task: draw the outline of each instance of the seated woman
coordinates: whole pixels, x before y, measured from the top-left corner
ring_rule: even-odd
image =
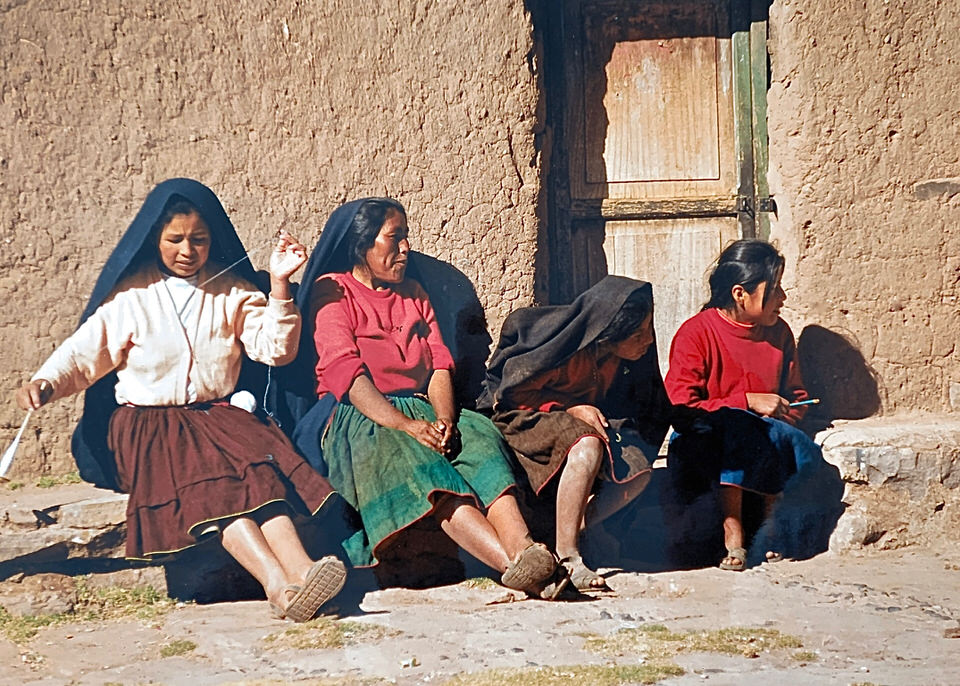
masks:
[[[345,566],[332,555],[315,562],[304,551],[290,515],[317,513],[332,491],[327,480],[314,472],[275,425],[229,403],[246,357],[269,365],[284,363],[296,356],[301,317],[290,296],[289,276],[305,262],[305,248],[284,233],[270,256],[270,298],[251,284],[254,274],[240,240],[216,196],[202,184],[185,178],[162,182],[151,193],[105,265],[78,328],[16,394],[21,408],[31,409],[91,387],[73,445],[82,476],[101,485],[128,493],[126,553],[131,558],[150,558],[180,551],[218,533],[225,549],[261,583],[277,616],[305,622],[342,588],[345,578]]]
[[[721,569],[739,571],[745,568],[747,557],[742,519],[743,491],[762,494],[766,517],[789,478],[799,469],[817,467],[823,462],[820,448],[795,426],[806,408],[796,404],[808,399],[801,377],[792,329],[778,316],[786,298],[780,284],[785,260],[771,244],[757,240],[737,240],[722,252],[709,278],[711,298],[702,311],[683,323],[671,344],[670,365],[665,382],[671,402],[711,412],[711,432],[680,431],[671,443],[668,460],[672,471],[688,482],[718,480],[726,555],[720,563]],[[782,559],[776,550],[765,552],[767,561]]]
[[[619,276],[608,276],[566,306],[524,308],[509,315],[502,328],[499,344],[490,360],[479,407],[493,412],[493,420],[503,433],[536,496],[555,496],[556,551],[567,568],[573,584],[582,591],[607,587],[603,579],[583,563],[578,542],[582,529],[603,520],[637,497],[649,481],[650,461],[655,460],[669,423],[666,401],[654,343],[652,290],[650,284]]]
[[[329,418],[309,420],[315,432],[324,431],[321,450],[333,485],[358,514],[363,527],[344,543],[350,558],[356,566],[372,565],[398,532],[424,517],[433,517],[448,536],[476,558],[499,572],[504,586],[553,599],[566,583],[550,550],[532,541],[512,492],[515,486],[504,441],[487,417],[455,407],[452,377],[453,360],[443,341],[427,294],[418,282],[406,277],[409,255],[407,218],[404,208],[395,200],[372,198],[350,202],[331,214],[309,263],[297,300],[314,313],[316,392],[322,399],[339,401]]]

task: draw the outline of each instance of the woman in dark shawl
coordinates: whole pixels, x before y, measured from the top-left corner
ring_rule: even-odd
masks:
[[[580,590],[605,588],[605,581],[585,565],[578,550],[581,528],[598,523],[634,499],[649,482],[650,463],[655,460],[669,423],[666,398],[658,365],[652,319],[653,304],[651,284],[619,276],[608,276],[566,306],[523,308],[506,317],[498,345],[491,358],[478,408],[489,411],[509,443],[534,495],[555,498],[556,551],[569,572],[572,583]]]
[[[290,516],[316,514],[332,492],[329,483],[306,464],[275,424],[252,413],[251,396],[230,401],[245,363],[283,364],[296,355],[301,319],[290,295],[289,277],[305,262],[305,248],[286,234],[280,235],[270,259],[270,297],[253,285],[254,274],[235,230],[214,193],[196,181],[174,178],[155,187],[103,268],[76,332],[62,344],[16,395],[21,408],[36,409],[50,401],[87,389],[84,413],[72,443],[82,477],[130,495],[127,512],[127,555],[134,558],[150,558],[177,552],[219,533],[224,548],[262,584],[276,615],[306,622],[343,586],[344,565],[332,555],[315,562],[305,552]]]
[[[311,257],[297,299],[304,311],[310,313],[298,365],[283,377],[310,377],[313,383],[310,395],[294,379],[287,395],[291,415],[302,415],[292,435],[307,455],[321,456],[331,482],[353,509],[362,527],[343,544],[354,565],[374,565],[402,531],[421,519],[432,517],[452,540],[500,574],[503,585],[553,599],[567,582],[552,552],[532,540],[513,496],[514,482],[507,445],[487,417],[455,407],[452,379],[453,359],[443,341],[430,300],[422,286],[407,275],[409,249],[406,211],[396,200],[369,198],[347,203],[332,214]]]

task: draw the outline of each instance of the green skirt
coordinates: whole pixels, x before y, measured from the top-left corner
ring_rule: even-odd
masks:
[[[350,404],[342,403],[337,408],[322,442],[323,453],[329,467],[328,481],[359,515],[363,527],[344,541],[344,547],[354,566],[370,566],[376,564],[379,552],[391,536],[430,514],[441,496],[453,494],[472,498],[481,512],[516,483],[510,464],[509,449],[500,433],[489,419],[475,412],[463,410],[458,421],[463,447],[457,456],[449,459],[419,443],[402,431],[381,427]],[[430,402],[418,397],[387,396],[394,406],[409,417],[434,422],[436,417]]]

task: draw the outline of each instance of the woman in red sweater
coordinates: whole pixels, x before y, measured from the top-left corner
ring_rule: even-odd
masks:
[[[795,426],[806,408],[798,404],[808,397],[803,385],[792,330],[779,316],[786,296],[780,284],[785,258],[770,244],[757,240],[738,240],[723,251],[709,279],[712,296],[702,311],[682,324],[671,345],[669,370],[664,381],[671,403],[712,411],[721,410],[710,423],[717,428],[709,434],[678,434],[670,444],[670,458],[683,474],[699,471],[689,463],[719,468],[719,494],[726,554],[719,567],[737,572],[745,568],[747,555],[744,545],[742,491],[762,494],[767,517],[787,481],[796,471],[823,460],[818,446]],[[776,551],[765,551],[767,561],[782,559]],[[705,462],[704,453],[715,455],[720,463]]]
[[[386,198],[368,198],[344,204],[332,214],[308,264],[298,300],[309,313],[315,404],[300,420],[293,434],[298,445],[319,444],[331,484],[336,484],[357,518],[358,530],[343,543],[348,555],[355,566],[372,566],[397,538],[397,534],[422,518],[433,518],[453,541],[499,573],[503,585],[554,600],[567,584],[566,572],[544,544],[534,543],[518,508],[508,447],[492,422],[476,412],[458,409],[454,399],[452,355],[443,340],[430,299],[421,284],[407,274],[410,251],[406,211],[397,201]]]

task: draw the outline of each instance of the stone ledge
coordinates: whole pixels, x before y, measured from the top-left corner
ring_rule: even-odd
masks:
[[[867,485],[874,488],[890,486],[904,490],[913,496],[920,497],[935,483],[952,489],[960,487],[960,417],[950,414],[938,415],[897,415],[852,421],[837,421],[834,427],[817,433],[816,440],[823,448],[824,458],[839,469],[842,477],[847,482]]]

